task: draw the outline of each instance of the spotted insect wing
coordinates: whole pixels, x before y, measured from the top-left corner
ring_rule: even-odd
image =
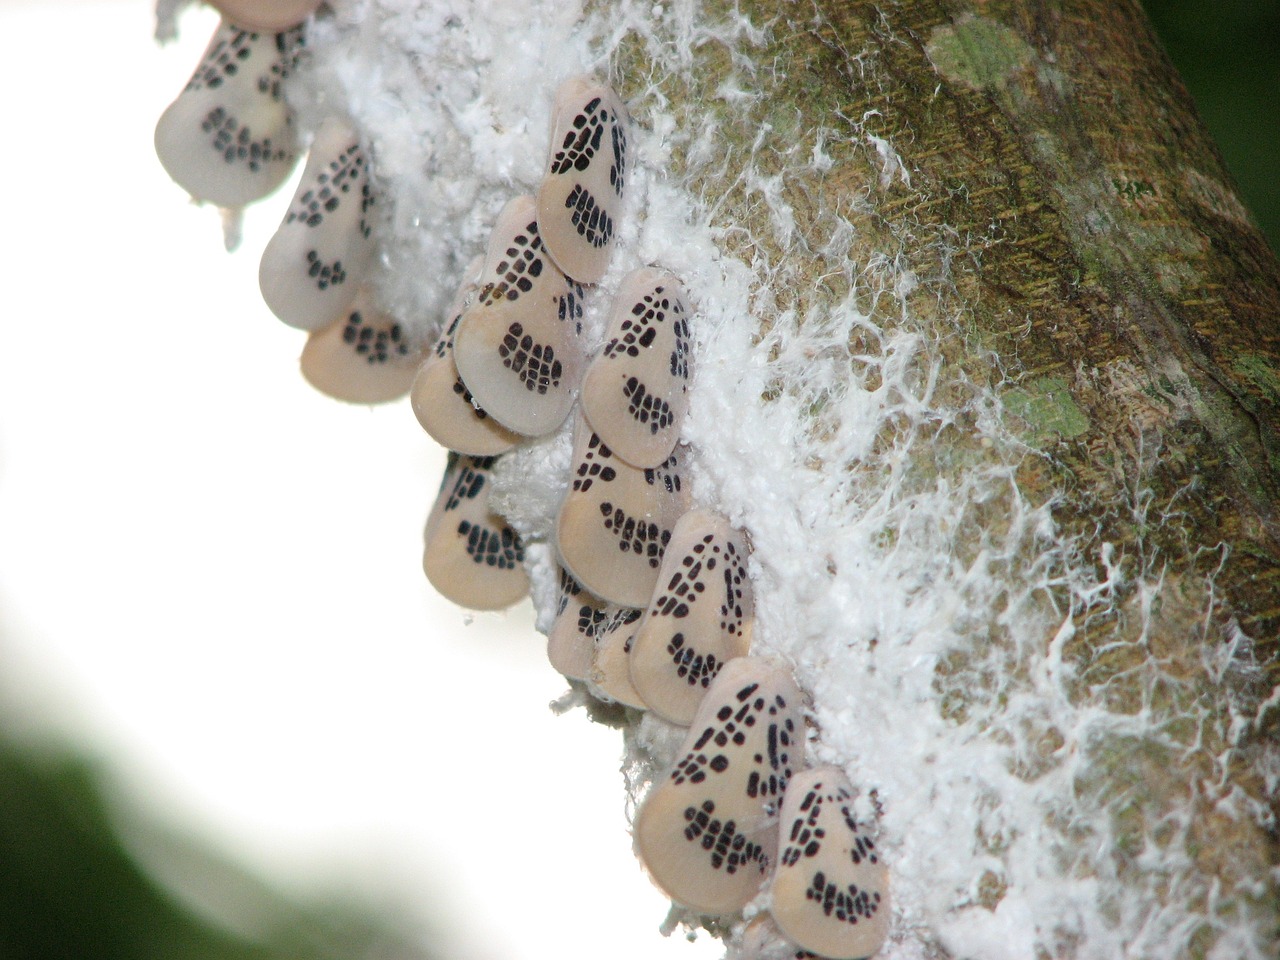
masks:
[[[410,389],[419,360],[418,352],[409,342],[402,326],[395,318],[377,309],[373,301],[371,289],[366,286],[357,291],[355,300],[337,323],[309,335],[300,357],[300,368],[305,379],[319,391],[337,399],[360,404],[376,404],[401,398]]]
[[[297,148],[292,116],[283,95],[283,87],[305,42],[301,28],[278,34],[259,34],[238,28],[225,21],[219,25],[188,84],[158,120],[154,140],[157,156],[171,178],[198,200],[224,207],[239,207],[268,195],[287,178],[296,164]]]
[[[454,359],[462,381],[483,410],[505,428],[526,436],[539,436],[552,432],[564,422],[574,403],[586,363],[582,334],[582,290],[567,278],[546,254],[535,216],[532,196],[511,199],[498,217],[491,234],[476,301],[463,313],[454,338]]]
[[[653,467],[666,460],[677,442],[687,409],[692,345],[686,295],[676,279],[659,270],[641,269],[626,276],[616,297],[602,349],[591,362],[582,388],[582,409],[594,429],[619,457],[639,467]]]
[[[499,610],[510,606],[528,594],[529,582],[523,566],[524,548],[517,533],[500,517],[491,512],[492,471],[496,458],[477,458],[451,453],[446,472],[426,526],[424,552],[424,568],[427,578],[439,593],[459,605],[476,610]]]
[[[744,657],[727,662],[711,685],[695,717],[673,768],[656,783],[637,815],[634,831],[637,853],[657,884],[674,900],[697,913],[716,915],[738,911],[757,894],[775,857],[777,846],[776,813],[791,774],[802,767],[805,736],[800,694],[788,671],[779,664],[762,658]]]
[[[308,330],[319,330],[331,324],[348,308],[368,272],[373,256],[372,220],[375,197],[370,183],[367,157],[354,131],[342,120],[330,118],[323,122],[314,140],[298,188],[279,227],[264,249],[259,268],[259,286],[265,302],[276,316],[290,326]]]
[[[475,456],[493,456],[510,450],[520,440],[519,436],[504,428],[479,407],[459,375],[454,360],[454,337],[463,313],[476,292],[481,262],[476,262],[464,281],[446,315],[450,320],[419,369],[410,392],[411,406],[420,424],[429,435],[447,449]]]
[[[689,724],[712,681],[725,662],[748,653],[753,621],[752,595],[746,569],[747,553],[744,538],[720,516],[704,509],[692,509],[682,516],[674,528],[659,571],[656,590],[634,640],[630,656],[630,674],[636,690],[647,706],[665,719],[678,724]]]
[[[869,832],[855,820],[852,809],[852,788],[844,772],[836,767],[821,767],[795,774],[787,790],[781,810],[781,853],[772,886],[771,914],[784,934],[802,948],[833,960],[851,960],[870,956],[882,947],[889,925],[888,869]]]
[[[619,606],[645,608],[656,586],[662,557],[676,521],[688,506],[688,487],[682,475],[681,453],[678,449],[661,467],[642,470],[619,460],[579,416],[575,427],[572,482],[557,517],[557,543],[563,565],[592,593]]]
[[[622,212],[628,169],[628,116],[625,108],[613,90],[585,76],[567,80],[558,91],[553,111],[552,141],[547,172],[537,195],[537,215],[549,252],[566,275],[581,283],[597,283],[606,272]]]

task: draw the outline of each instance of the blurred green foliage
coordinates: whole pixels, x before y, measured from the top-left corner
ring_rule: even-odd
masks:
[[[1174,63],[1178,68],[1239,187],[1241,195],[1276,251],[1280,251],[1280,0],[1143,0],[1145,7]]]
[[[207,889],[215,900],[242,904],[245,915],[239,922],[219,924],[209,911],[192,912],[182,900],[147,873],[123,846],[94,765],[66,752],[27,751],[0,740],[0,960],[376,960],[428,960],[428,951],[396,921],[352,897],[330,903],[299,905],[185,837],[156,828],[148,831],[151,842],[162,844],[169,859],[180,864],[192,890]]]

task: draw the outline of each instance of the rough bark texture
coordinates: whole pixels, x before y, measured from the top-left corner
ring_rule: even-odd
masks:
[[[1242,720],[1177,762],[1192,765],[1223,756],[1231,779],[1278,810],[1263,758],[1280,725],[1280,704],[1267,698],[1280,680],[1280,327],[1280,266],[1233,191],[1230,178],[1137,3],[1131,0],[896,2],[743,0],[734,7],[765,31],[754,61],[772,69],[748,71],[714,43],[696,51],[693,87],[672,78],[671,99],[713,103],[725,85],[752,84],[752,97],[724,105],[715,137],[724,165],[702,180],[707,192],[724,193],[719,216],[745,225],[735,254],[786,266],[773,285],[799,309],[845,294],[828,261],[842,255],[873,268],[877,256],[902,256],[922,282],[909,299],[910,313],[942,341],[951,365],[1000,390],[1006,410],[1021,419],[1028,450],[1018,480],[1030,500],[1057,498],[1056,520],[1088,556],[1119,564],[1123,582],[1106,610],[1081,607],[1064,655],[1075,664],[1082,698],[1098,690],[1115,706],[1152,694],[1126,679],[1153,656],[1176,681],[1155,694],[1194,702],[1206,690],[1205,657],[1224,657],[1215,682],[1230,686]],[[1199,865],[1208,875],[1267,878],[1280,859],[1274,820],[1230,816],[1206,803],[1199,811]],[[827,171],[785,179],[781,189],[796,218],[791,245],[770,247],[778,230],[750,229],[771,214],[734,171],[749,158],[760,175],[783,170],[787,151],[819,137],[834,162]],[[1133,797],[1135,835],[1161,808],[1163,757],[1137,752],[1117,760]],[[897,175],[868,144],[868,133],[893,145],[907,168]],[[837,215],[857,224],[845,250],[828,248]],[[940,439],[959,458],[983,453],[955,431]],[[867,306],[888,325],[896,322],[900,305],[888,298]],[[644,51],[636,46],[620,74],[646,78]],[[1137,588],[1144,579],[1160,583],[1154,599]]]

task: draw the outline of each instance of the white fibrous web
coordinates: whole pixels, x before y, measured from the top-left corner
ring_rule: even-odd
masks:
[[[610,223],[616,243],[607,275],[583,296],[583,335],[598,348],[621,278],[646,265],[677,277],[688,297],[692,368],[683,438],[692,503],[722,516],[747,538],[755,614],[751,651],[786,662],[809,702],[808,764],[837,764],[852,783],[857,819],[875,825],[877,846],[891,870],[892,918],[882,958],[1265,958],[1263,878],[1226,890],[1198,865],[1196,819],[1208,807],[1245,819],[1266,817],[1266,801],[1227,779],[1231,745],[1255,721],[1229,700],[1223,678],[1250,665],[1249,638],[1236,634],[1203,661],[1196,683],[1171,675],[1156,652],[1102,683],[1066,652],[1083,622],[1125,621],[1122,643],[1145,651],[1162,579],[1158,556],[1125,557],[1063,535],[1049,502],[1031,502],[1019,487],[1019,468],[1033,453],[1002,407],[998,384],[953,360],[945,344],[963,333],[962,317],[919,316],[913,305],[950,278],[923,271],[908,231],[878,248],[854,241],[886,192],[913,190],[911,150],[865,131],[855,117],[777,139],[762,121],[758,141],[726,151],[716,132],[726,111],[763,112],[759,90],[770,26],[738,13],[711,16],[696,0],[586,4],[533,0],[336,0],[308,26],[307,51],[287,90],[300,130],[309,136],[331,112],[348,118],[372,159],[381,260],[373,276],[383,305],[414,343],[431,343],[450,320],[445,310],[499,213],[512,196],[535,193],[545,173],[555,91],[568,77],[591,73],[622,92],[632,119],[626,205]],[[492,503],[521,536],[540,629],[549,630],[560,594],[553,539],[556,512],[569,483],[573,417],[554,433],[521,444],[494,467]],[[674,755],[684,732],[649,714],[628,713],[627,800],[636,802]],[[828,173],[835,140],[856,145],[867,172],[862,191],[833,197],[816,221],[797,216],[786,188],[791,180]],[[795,956],[763,927],[765,894],[724,931],[731,956]],[[678,100],[669,91],[697,87],[700,68],[713,55],[729,74],[708,99]],[[1143,790],[1144,771],[1187,770],[1184,792]],[[1159,511],[1137,476],[1127,511],[1156,521]],[[756,214],[735,221],[723,198],[733,190]],[[1203,603],[1206,632],[1214,599],[1210,581],[1184,602]],[[1280,780],[1280,761],[1272,757],[1269,790]],[[623,64],[644,63],[644,76],[625,75]],[[180,4],[160,3],[162,26]]]

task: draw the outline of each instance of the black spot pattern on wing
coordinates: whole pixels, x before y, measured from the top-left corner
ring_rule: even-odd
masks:
[[[656,569],[660,566],[662,556],[671,536],[670,530],[661,528],[657,523],[629,516],[624,509],[604,501],[599,508],[604,520],[604,527],[616,537],[620,551],[624,553],[631,552],[646,559],[649,567]]]
[[[242,123],[221,105],[209,111],[201,122],[201,131],[213,137],[209,142],[214,151],[228,164],[242,164],[255,173],[259,172],[265,164],[285,161],[293,156],[292,144],[277,144],[270,136],[255,138],[250,128]]]
[[[532,289],[532,280],[540,276],[545,266],[545,256],[536,221],[530,221],[522,232],[515,236],[496,269],[499,278],[484,285],[477,298],[481,304],[490,305],[504,301],[514,301]]]
[[[613,151],[613,160],[610,170],[610,182],[614,189],[616,195],[621,199],[625,186],[627,150],[628,145],[625,127],[620,117],[616,117],[611,130],[611,140]]]
[[[436,358],[442,360],[452,350],[456,331],[462,317],[460,312],[452,320],[449,325],[436,341],[433,350]],[[452,386],[452,392],[468,405],[476,418],[480,420],[488,420],[488,414],[475,403],[474,398],[459,375]]]
[[[724,869],[726,874],[733,875],[740,868],[754,863],[762,874],[768,869],[768,859],[761,845],[748,841],[746,835],[738,832],[736,822],[732,820],[723,821],[714,817],[715,803],[707,799],[700,807],[688,806],[683,813],[688,825],[683,832],[687,841],[696,843],[711,854],[710,863],[714,869]]]
[[[664,295],[664,287],[658,286],[650,293],[645,294],[631,309],[630,316],[624,319],[619,329],[619,336],[610,339],[603,348],[602,355],[607,358],[625,355],[636,359],[642,350],[651,346],[657,335],[657,326],[666,322],[672,310],[672,299]],[[675,303],[681,314],[684,310],[677,299]]]
[[[463,315],[460,313],[455,315],[450,323],[437,340],[434,346],[434,352],[437,358],[443,359],[452,349],[457,328]]]
[[[616,469],[607,462],[612,458],[612,453],[608,446],[604,444],[596,434],[592,432],[581,460],[576,469],[572,486],[573,492],[587,492],[597,479],[604,483],[612,482],[617,476]]]
[[[283,85],[296,66],[305,46],[305,28],[301,25],[273,36],[276,53],[267,74],[259,76],[256,83],[259,93],[270,96],[273,101],[281,101],[283,97]]]
[[[689,355],[691,351],[689,325],[683,304],[677,302],[678,309],[674,324],[675,342],[669,360],[669,368],[672,376],[682,380],[687,380],[689,375]]]
[[[689,615],[691,608],[706,591],[710,575],[721,565],[723,550],[713,534],[706,534],[681,561],[681,568],[673,574],[664,591],[654,604],[653,611],[657,616],[668,616],[681,620]]]
[[[603,108],[601,98],[595,97],[575,116],[570,129],[566,134],[561,147],[552,158],[550,172],[555,175],[565,174],[572,170],[583,172],[588,168],[599,149],[606,126],[612,119],[616,127],[616,120],[607,108]]]
[[[576,624],[578,632],[590,641],[595,642],[606,624],[610,620],[611,616],[607,610],[588,604],[580,604]]]
[[[310,228],[321,226],[326,215],[335,212],[348,197],[355,185],[360,184],[361,209],[362,215],[359,228],[363,236],[369,236],[370,229],[365,216],[373,201],[365,173],[366,159],[359,144],[352,144],[338,157],[331,161],[316,179],[315,184],[300,195],[295,206],[290,209],[285,218],[285,224],[300,223]]]
[[[523,561],[524,554],[521,542],[515,531],[505,524],[500,529],[490,529],[463,519],[459,524],[457,533],[466,538],[466,553],[477,564],[505,570],[513,569]]]
[[[266,164],[291,160],[294,154],[291,136],[281,144],[269,136],[258,135],[224,103],[213,106],[201,120],[201,129],[213,150],[228,164],[242,164],[255,174]],[[223,31],[185,86],[184,92],[217,91],[228,85],[247,68],[257,46],[266,42],[261,35],[243,30]],[[304,43],[303,31],[299,28],[274,36],[275,53],[266,71],[246,86],[276,102],[282,100],[282,81],[292,72]]]
[[[850,853],[851,858],[854,864],[860,864],[865,860],[873,864],[878,863],[878,857],[874,850],[874,842],[869,838],[859,834]],[[848,819],[847,810],[845,819]]]
[[[679,471],[678,455],[674,452],[664,463],[654,468],[645,468],[644,473],[645,482],[651,486],[660,485],[669,493],[678,493],[682,486],[682,481]]]
[[[631,376],[624,384],[623,393],[628,402],[628,413],[638,422],[643,425],[647,424],[651,434],[657,434],[659,430],[669,427],[674,421],[674,415],[669,404],[664,400],[649,393],[637,377]]]
[[[575,335],[580,335],[582,331],[583,303],[584,291],[582,285],[567,278],[568,290],[557,298],[557,319],[563,322],[573,322]]]
[[[342,285],[347,280],[347,274],[341,260],[335,260],[331,263],[326,263],[320,259],[319,252],[313,249],[308,251],[306,255],[307,266],[307,275],[314,280],[319,290],[323,290]]]
[[[367,173],[361,180],[361,215],[358,226],[359,231],[363,237],[368,238],[371,234],[372,227],[369,212],[375,204],[376,195],[373,191]]]
[[[352,311],[344,324],[342,335],[343,342],[352,347],[356,354],[364,358],[369,365],[377,365],[409,356],[409,348],[399,324],[395,322],[385,329],[376,329],[367,325],[359,311]]]
[[[475,403],[473,396],[459,376],[455,378],[452,388],[453,393],[459,396],[463,402],[469,406],[476,419],[482,421],[488,419],[488,414]]]
[[[482,492],[490,471],[496,461],[496,457],[484,457],[480,458],[466,457],[470,462],[459,471],[444,505],[444,512],[456,510],[463,501],[473,499]],[[454,470],[460,460],[465,459],[460,455],[451,453],[446,474],[446,480],[450,472]]]
[[[758,693],[759,683],[752,682],[738,690],[734,698],[739,705],[725,704],[717,713],[713,723],[705,728],[695,741],[692,748],[673,769],[671,777],[676,785],[688,781],[695,784],[703,782],[710,774],[721,774],[731,766],[733,750],[722,752],[731,744],[738,749],[746,745],[748,732],[762,721],[765,725],[766,752],[753,754],[750,760],[752,768],[747,778],[746,795],[752,798],[780,797],[792,773],[790,751],[797,734],[794,721],[789,717],[785,699],[779,694],[770,698]]]
[[[565,568],[559,568],[559,584],[556,614],[557,619],[567,610],[571,600],[580,596],[583,591],[582,587]]]
[[[824,873],[819,870],[813,877],[809,887],[806,891],[806,898],[817,903],[828,917],[832,917],[855,926],[860,920],[872,918],[879,908],[881,897],[880,892],[860,890],[855,884],[848,884],[844,890],[839,890],[835,883],[828,883]]]
[[[603,248],[611,241],[614,231],[614,221],[587,189],[580,183],[575,185],[565,200],[565,208],[572,211],[570,218],[572,224],[578,233],[594,248]]]
[[[728,541],[725,546],[725,561],[721,568],[724,581],[725,600],[720,609],[721,618],[720,629],[731,636],[742,636],[745,613],[743,605],[747,579],[745,564],[736,544]]]
[[[506,334],[498,347],[498,352],[503,362],[503,366],[515,373],[528,391],[544,395],[551,389],[559,387],[563,372],[562,364],[555,356],[554,348],[548,344],[540,343],[527,333],[518,321],[510,325]]]
[[[823,784],[817,781],[805,795],[798,808],[800,815],[794,819],[779,861],[786,866],[793,866],[803,858],[814,857],[820,852],[825,835],[825,830],[817,826],[824,804],[830,800],[841,801],[850,799],[850,795],[842,786],[834,796],[823,792]],[[845,813],[847,822],[852,823],[848,816],[846,806]]]
[[[642,615],[642,611],[630,608],[618,609],[602,608],[587,604],[580,604],[576,628],[580,634],[593,643],[600,643],[613,632],[636,621]]]
[[[615,611],[607,624],[597,635],[596,639],[602,643],[615,632],[633,624],[640,619],[644,611],[631,608],[623,608]],[[634,636],[630,636],[625,642],[623,648],[624,653],[629,653]]]
[[[676,667],[677,676],[685,681],[691,686],[709,687],[711,681],[719,671],[722,664],[714,653],[700,654],[693,647],[686,644],[686,639],[683,632],[676,632],[667,646],[667,651]]]
[[[747,794],[753,797],[780,797],[790,776],[790,749],[795,743],[796,732],[794,721],[789,716],[780,722],[771,722],[767,728],[766,753],[762,756],[757,754],[754,759],[758,767],[767,766],[769,772],[763,775],[759,768],[748,776]],[[767,711],[771,717],[776,717],[785,710],[786,704],[778,695],[773,703],[769,705]]]
[[[235,30],[228,35],[220,37],[207,52],[188,82],[184,92],[192,92],[204,89],[216,90],[240,73],[253,51],[253,47],[260,39],[258,34],[242,30]]]

